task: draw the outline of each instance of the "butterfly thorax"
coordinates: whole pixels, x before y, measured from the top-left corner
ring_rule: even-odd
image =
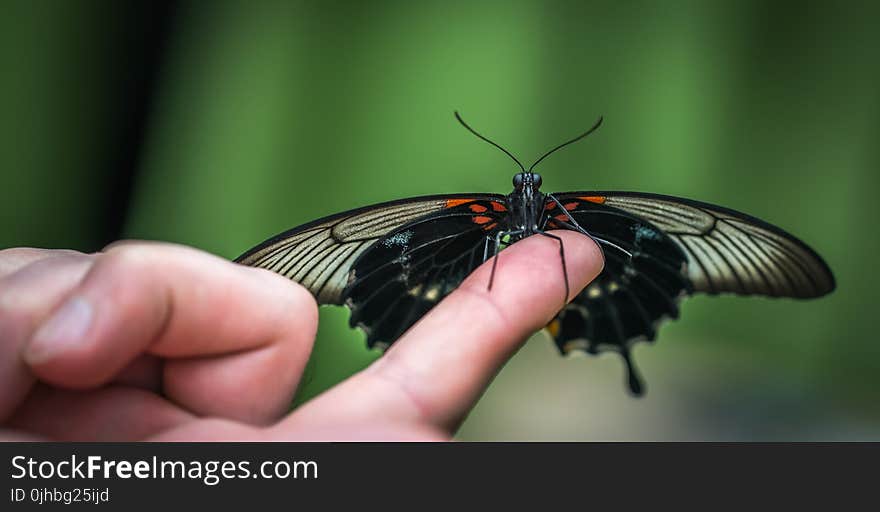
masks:
[[[538,229],[544,208],[544,201],[545,195],[538,190],[543,180],[539,174],[528,172],[516,174],[513,179],[514,190],[507,197],[507,206],[510,213],[508,219],[508,228],[515,239],[520,239],[535,233]]]

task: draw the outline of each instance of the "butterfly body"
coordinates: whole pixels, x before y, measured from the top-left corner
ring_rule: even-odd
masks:
[[[508,195],[478,193],[418,197],[384,203],[332,215],[286,231],[252,248],[237,259],[238,263],[265,268],[297,281],[311,291],[319,303],[347,305],[351,310],[350,325],[363,329],[370,347],[386,348],[464,280],[478,266],[496,255],[503,247],[530,236],[548,236],[560,243],[560,266],[565,276],[565,258],[561,239],[546,231],[564,229],[577,231],[598,241],[605,255],[603,273],[565,305],[546,327],[562,354],[577,350],[593,354],[608,351],[620,353],[628,370],[628,387],[637,396],[644,389],[630,356],[632,345],[639,340],[653,341],[663,320],[678,318],[680,299],[695,293],[753,295],[774,297],[815,298],[831,292],[836,285],[829,267],[815,251],[789,233],[749,215],[707,203],[663,195],[634,192],[592,191],[541,193],[541,176],[521,167],[523,172],[514,175],[514,190]],[[551,150],[548,154],[594,131],[599,122],[589,132]]]
[[[513,237],[518,240],[531,235],[538,231],[541,218],[544,211],[544,204],[545,196],[539,189],[542,182],[541,176],[534,173],[529,172],[516,174],[513,179],[514,189],[506,198],[507,207],[510,213],[508,217],[508,231],[521,232]]]

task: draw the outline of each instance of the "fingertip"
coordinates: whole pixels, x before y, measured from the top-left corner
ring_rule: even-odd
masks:
[[[319,305],[310,291],[300,284],[269,270],[241,265],[236,265],[242,273],[243,281],[255,291],[250,296],[259,297],[263,306],[261,315],[273,342],[293,343],[295,352],[305,352],[306,358],[310,352],[318,329],[319,317]]]
[[[239,265],[242,270],[263,284],[264,288],[270,290],[279,296],[283,312],[296,311],[302,319],[304,327],[313,326],[316,330],[318,321],[318,303],[310,291],[300,284],[275,272],[262,268]]]
[[[488,261],[475,271],[461,286],[481,294],[487,293],[491,301],[497,304],[501,310],[511,312],[529,312],[523,317],[539,321],[534,328],[539,328],[552,318],[563,305],[575,297],[600,274],[604,267],[604,255],[598,244],[591,237],[572,231],[557,230],[548,232],[550,236],[532,235],[512,245],[499,254],[495,272],[493,288],[488,291],[487,286],[494,262]],[[568,297],[565,295],[567,278]]]

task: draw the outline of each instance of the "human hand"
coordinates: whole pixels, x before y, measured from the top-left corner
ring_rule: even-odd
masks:
[[[317,306],[306,289],[270,271],[242,266],[194,249],[162,243],[125,242],[93,255],[61,250],[15,249],[0,251],[0,439],[106,441],[161,440],[448,440],[500,368],[532,333],[546,324],[558,312],[564,288],[556,241],[534,235],[501,252],[492,291],[486,290],[491,262],[481,266],[372,365],[291,412],[289,407],[311,351],[317,326]],[[564,239],[572,297],[599,274],[604,263],[600,248],[587,237],[567,231],[554,233]]]

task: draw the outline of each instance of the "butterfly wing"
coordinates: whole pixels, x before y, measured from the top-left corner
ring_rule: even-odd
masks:
[[[342,292],[347,283],[348,274],[354,261],[375,242],[388,233],[411,221],[444,209],[449,199],[442,196],[432,196],[385,203],[357,209],[329,216],[291,229],[267,240],[238,257],[235,261],[250,266],[265,268],[285,276],[301,284],[310,290],[320,304],[342,304]]]
[[[757,295],[806,299],[819,297],[831,292],[835,287],[835,280],[827,264],[814,250],[792,235],[773,225],[744,213],[711,204],[675,197],[641,193],[597,192],[590,195],[605,198],[603,205],[631,213],[650,222],[670,236],[688,256],[688,276],[697,291],[713,294],[728,292],[743,295]]]
[[[284,232],[258,245],[235,260],[240,263],[272,270],[305,286],[321,304],[346,304],[352,311],[351,324],[366,331],[370,347],[376,343],[391,344],[416,321],[460,283],[482,260],[486,236],[497,230],[506,212],[503,196],[487,194],[458,194],[420,197],[369,206],[323,218]]]
[[[694,292],[752,294],[806,298],[821,296],[834,289],[834,279],[827,265],[813,250],[789,234],[754,217],[714,205],[667,196],[621,192],[576,192],[556,194],[547,201],[541,225],[544,229],[565,228],[572,218],[590,233],[622,249],[605,246],[606,264],[603,273],[558,314],[548,327],[562,353],[577,349],[593,353],[609,350],[620,352],[628,366],[630,389],[638,395],[643,387],[630,359],[630,346],[638,339],[654,340],[658,325],[664,318],[677,318],[680,298]],[[487,242],[506,226],[506,208],[503,196],[491,194],[426,196],[374,205],[326,217],[275,236],[243,254],[236,262],[272,270],[306,286],[321,304],[346,304],[352,311],[350,324],[365,330],[369,346],[388,346],[457,286],[486,258]]]
[[[569,304],[548,327],[562,352],[580,349],[593,353],[605,350],[620,351],[630,370],[630,387],[637,395],[641,390],[641,384],[632,365],[629,353],[632,343],[640,339],[654,340],[659,323],[665,318],[677,318],[680,297],[695,292],[809,298],[825,295],[834,289],[834,278],[826,263],[808,246],[783,230],[748,215],[718,206],[670,196],[623,192],[575,192],[552,195],[559,201],[548,200],[545,218],[547,228],[562,227],[567,218],[563,208],[587,231],[597,237],[610,241],[631,253],[632,257],[605,246],[606,266],[601,275]]]
[[[353,265],[344,294],[346,304],[352,311],[350,324],[361,328],[367,335],[368,346],[386,347],[395,341],[419,319],[459,285],[468,275],[486,259],[488,243],[505,224],[506,210],[502,196],[477,196],[452,200],[448,207],[413,221],[385,235],[364,252]]]

